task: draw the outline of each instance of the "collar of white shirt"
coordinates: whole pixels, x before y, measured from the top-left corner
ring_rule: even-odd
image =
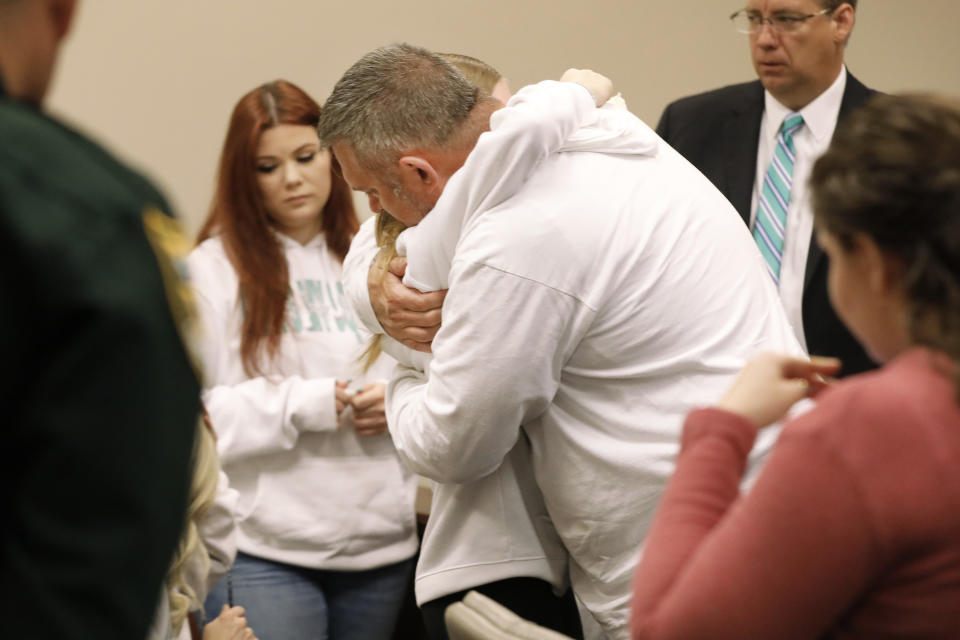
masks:
[[[844,64],[841,71],[828,89],[799,111],[803,118],[805,127],[814,140],[816,146],[825,145],[832,136],[835,128],[846,84],[847,72]],[[772,141],[778,136],[783,120],[793,111],[778,101],[769,92],[765,91],[765,106],[764,117],[766,121],[765,131]]]

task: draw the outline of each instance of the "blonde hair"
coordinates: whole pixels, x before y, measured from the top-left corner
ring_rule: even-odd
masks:
[[[489,95],[502,77],[497,70],[487,63],[467,55],[452,53],[438,53],[438,55],[456,68],[470,83]],[[390,261],[396,256],[396,239],[405,229],[406,225],[381,210],[376,217],[375,237],[380,250],[374,260],[375,265],[385,270]],[[361,357],[364,369],[369,369],[382,352],[382,334],[375,334]]]
[[[198,524],[209,509],[216,495],[220,469],[214,436],[202,418],[198,423],[193,455],[193,476],[190,491],[184,531],[167,574],[166,585],[169,603],[171,627],[175,634],[181,629],[189,612],[202,607],[199,597],[185,578],[184,571],[187,561],[196,554],[201,563],[200,575],[206,575],[209,570],[210,560],[203,541],[199,533]]]
[[[438,53],[438,55],[454,66],[469,82],[487,93],[491,94],[502,76],[494,67],[482,61],[467,55],[452,53]]]

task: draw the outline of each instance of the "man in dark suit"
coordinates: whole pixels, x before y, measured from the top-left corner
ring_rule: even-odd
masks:
[[[837,317],[829,301],[827,287],[828,261],[816,241],[806,180],[814,161],[827,147],[836,127],[874,93],[846,71],[843,61],[846,44],[855,21],[856,0],[748,0],[747,7],[732,16],[735,28],[749,37],[752,60],[759,80],[726,87],[679,100],[666,107],[656,132],[703,172],[728,199],[751,229],[770,270],[795,331],[810,354],[836,356],[843,360],[844,376],[875,367],[873,362]]]

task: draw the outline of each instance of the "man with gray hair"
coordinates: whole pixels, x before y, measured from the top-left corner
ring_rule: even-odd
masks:
[[[338,159],[345,155],[348,165],[370,172],[370,178],[384,177],[387,183],[353,188],[367,193],[374,213],[384,208],[407,226],[413,226],[430,210],[442,190],[442,182],[460,166],[481,132],[489,127],[489,115],[501,105],[491,97],[483,95],[450,64],[438,56],[422,54],[408,44],[376,50],[364,57],[341,79],[323,107],[320,134],[327,144],[334,143]],[[424,150],[420,155],[403,153],[411,149]]]
[[[435,207],[452,180],[462,181],[477,139],[492,125],[494,134],[516,115],[521,94],[550,84],[528,87],[491,118],[498,105],[474,89],[440,57],[411,45],[392,45],[367,54],[341,78],[324,107],[319,129],[322,140],[331,146],[348,184],[367,194],[373,212],[391,215],[407,225],[458,230],[456,238],[435,238],[452,246],[442,324],[432,343],[433,358],[426,373],[399,367],[387,390],[388,423],[400,456],[415,472],[445,483],[469,482],[495,471],[520,437],[520,424],[531,442],[533,470],[550,515],[570,555],[571,585],[610,638],[626,638],[631,574],[651,516],[678,454],[681,422],[689,408],[716,400],[748,357],[761,348],[801,354],[771,284],[762,271],[760,254],[733,209],[707,180],[637,119],[623,111],[621,131],[594,129],[559,148],[545,150],[510,196],[470,211],[461,223],[433,225],[451,209]],[[768,450],[774,433],[761,434],[758,455]],[[428,250],[430,234],[417,234]],[[409,253],[411,270],[418,256]]]

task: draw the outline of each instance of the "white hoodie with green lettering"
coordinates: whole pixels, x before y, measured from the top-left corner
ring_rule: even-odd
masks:
[[[238,298],[238,279],[219,238],[208,239],[190,254],[188,264],[203,331],[204,401],[218,436],[218,451],[232,487],[239,492],[237,519],[239,549],[247,554],[299,566],[337,570],[366,570],[410,558],[417,550],[414,504],[416,480],[400,463],[389,435],[357,437],[347,408],[339,425],[335,407],[334,385],[336,380],[352,380],[351,388],[386,378],[394,362],[383,356],[364,376],[358,360],[369,338],[344,300],[340,263],[327,247],[323,233],[304,246],[278,233],[289,266],[290,288],[285,326],[277,356],[263,366],[265,376],[251,376],[245,372],[239,355],[243,308]]]

